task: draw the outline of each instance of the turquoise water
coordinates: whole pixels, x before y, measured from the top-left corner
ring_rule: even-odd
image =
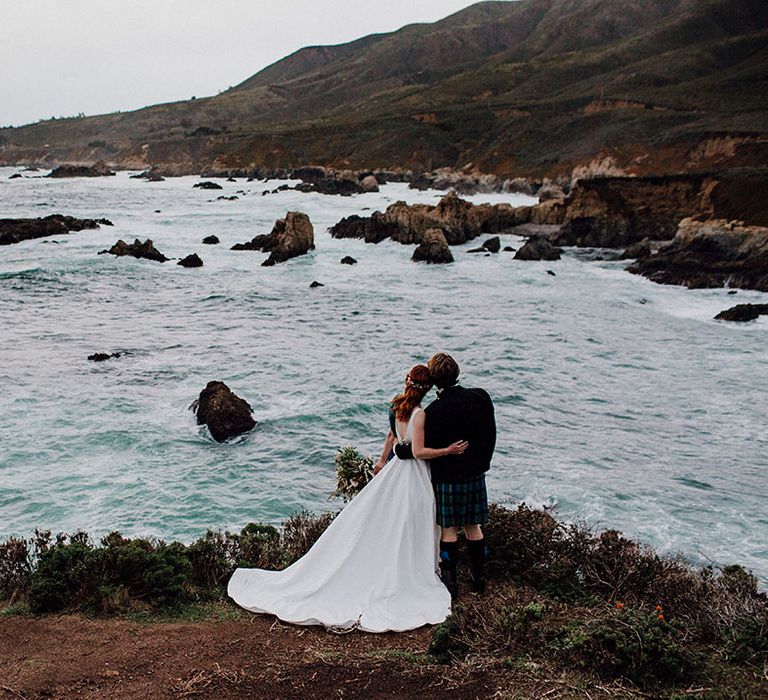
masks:
[[[127,177],[70,180],[8,179],[15,169],[0,169],[0,217],[41,216],[54,212],[112,219],[116,226],[0,247],[0,536],[30,534],[34,528],[150,534],[189,541],[209,527],[239,527],[251,520],[275,522],[302,508],[317,511],[340,506],[330,500],[335,448],[348,443],[377,456],[387,427],[386,406],[410,365],[441,349],[453,353],[462,365],[465,384],[486,387],[496,402],[499,433],[497,453],[488,481],[492,501],[554,506],[562,517],[622,530],[666,551],[681,551],[697,562],[742,563],[768,577],[767,471],[768,467],[768,318],[740,326],[711,320],[717,312],[738,302],[766,301],[764,294],[658,286],[623,271],[623,262],[595,262],[587,251],[569,251],[560,262],[520,262],[505,252],[491,257],[464,254],[473,244],[454,249],[456,265],[432,267],[410,263],[411,248],[388,241],[375,245],[331,239],[325,230],[343,216],[383,208],[394,200],[434,202],[440,195],[388,184],[381,193],[344,198],[292,192],[260,196],[280,183],[221,182],[225,191],[194,190],[195,177],[147,183]],[[220,446],[196,425],[188,406],[211,379],[224,380],[252,405],[258,425],[252,433]],[[270,230],[275,219],[293,209],[306,212],[314,224],[317,250],[273,269],[260,267],[264,253],[229,251],[229,246]],[[206,263],[201,270],[95,254],[119,238],[150,237],[169,258],[198,252]],[[124,352],[121,358],[98,364],[85,359],[93,351]],[[525,196],[480,195],[474,201],[530,202]],[[220,247],[199,244],[210,233],[222,238]],[[360,260],[354,267],[338,264],[345,254]],[[241,191],[238,201],[214,200]],[[309,290],[314,279],[326,286]]]

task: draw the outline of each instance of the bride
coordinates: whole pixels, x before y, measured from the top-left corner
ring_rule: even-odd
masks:
[[[406,375],[404,391],[392,400],[398,439],[412,443],[414,459],[402,460],[394,456],[344,509],[303,557],[283,571],[237,568],[228,584],[228,595],[239,605],[253,612],[273,614],[285,622],[347,629],[354,628],[369,632],[403,631],[441,622],[450,614],[450,595],[436,574],[439,530],[436,525],[434,497],[427,460],[464,452],[468,443],[459,441],[446,448],[434,449],[424,447],[424,412],[419,403],[431,387],[428,368],[418,364]],[[395,437],[389,432],[381,455],[388,455]]]

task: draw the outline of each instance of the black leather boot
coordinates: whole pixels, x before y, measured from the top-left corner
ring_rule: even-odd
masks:
[[[484,593],[486,586],[485,571],[486,549],[484,539],[478,540],[467,540],[467,544],[469,555],[473,590],[478,593]]]
[[[446,542],[440,541],[440,561],[439,563],[441,580],[448,590],[451,596],[452,602],[458,598],[458,586],[457,582],[456,571],[458,560],[458,542]]]

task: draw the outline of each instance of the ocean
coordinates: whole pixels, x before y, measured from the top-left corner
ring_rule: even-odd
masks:
[[[696,564],[743,564],[768,583],[768,316],[747,325],[713,321],[714,314],[737,303],[766,302],[765,293],[661,286],[624,271],[625,262],[595,259],[601,251],[568,249],[560,262],[522,262],[506,251],[491,256],[465,253],[486,237],[454,248],[455,265],[433,266],[411,263],[412,246],[332,239],[326,229],[348,214],[366,215],[397,200],[436,203],[443,192],[409,190],[405,184],[387,184],[377,193],[343,197],[285,191],[261,196],[283,182],[218,181],[223,191],[193,189],[200,178],[182,177],[151,184],[122,172],[111,178],[49,180],[31,172],[9,181],[16,168],[0,168],[0,217],[36,217],[56,213],[113,220],[114,226],[0,247],[0,536],[30,536],[35,528],[65,531],[84,529],[97,537],[111,531],[190,542],[209,528],[238,529],[252,520],[278,524],[291,513],[341,508],[328,497],[334,487],[334,456],[338,446],[355,445],[362,453],[378,456],[387,428],[387,406],[410,366],[441,350],[453,354],[461,365],[463,385],[487,388],[496,405],[499,439],[488,483],[491,501],[551,508],[560,518],[624,532],[667,553],[681,553]],[[188,409],[209,380],[222,380],[251,404],[258,425],[251,433],[217,445]],[[291,209],[307,213],[314,224],[316,251],[272,268],[260,267],[267,254],[229,249],[270,228]],[[172,259],[197,251],[205,263],[200,269],[96,254],[120,239],[149,238]],[[467,197],[475,202],[534,203],[524,195],[495,194]],[[122,356],[99,364],[86,360],[94,352],[119,352]],[[502,235],[502,245],[520,246],[522,238]],[[200,244],[211,233],[222,239],[218,247]],[[353,266],[339,264],[347,254],[360,261]],[[237,193],[237,201],[216,200]]]

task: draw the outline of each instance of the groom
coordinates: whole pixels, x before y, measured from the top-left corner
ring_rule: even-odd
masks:
[[[496,428],[493,404],[487,392],[478,388],[465,388],[458,385],[459,366],[449,354],[438,353],[429,360],[428,367],[432,381],[437,386],[437,397],[425,410],[425,446],[435,448],[445,447],[459,440],[466,440],[470,444],[464,453],[431,460],[431,472],[437,507],[437,524],[441,527],[440,558],[441,578],[454,599],[458,595],[456,572],[458,557],[458,529],[463,528],[466,537],[471,569],[473,589],[481,594],[485,589],[485,566],[486,550],[481,526],[488,522],[488,511],[485,472],[489,470],[496,440]],[[402,459],[412,458],[411,444],[398,444],[395,448],[396,455]]]

